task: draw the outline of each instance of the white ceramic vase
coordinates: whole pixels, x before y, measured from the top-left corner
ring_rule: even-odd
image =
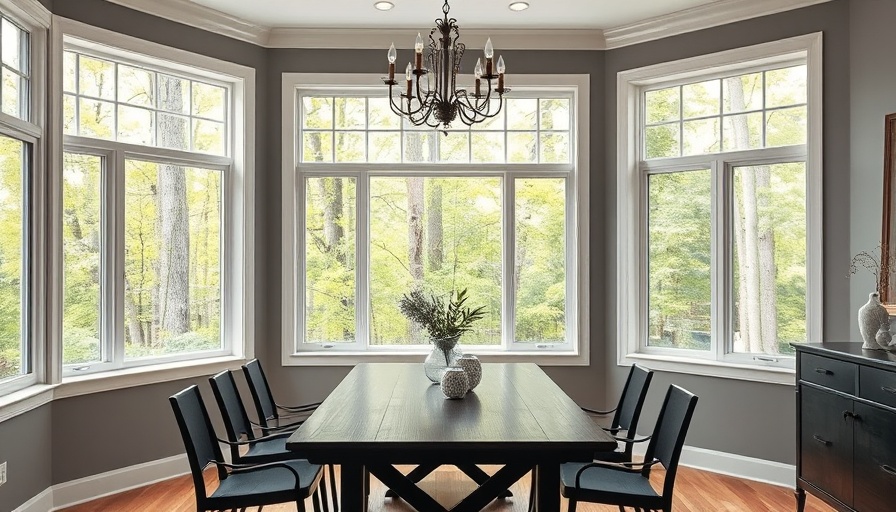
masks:
[[[879,300],[879,296],[878,292],[869,293],[869,301],[858,310],[858,320],[860,333],[864,342],[862,348],[869,350],[882,350],[876,340],[876,336],[882,324],[889,322],[889,317],[887,312]]]
[[[469,389],[469,383],[466,374],[462,368],[458,367],[448,367],[443,373],[440,384],[442,393],[449,399],[460,399],[464,397]]]
[[[469,391],[471,391],[480,383],[482,375],[482,367],[480,361],[475,355],[465,354],[458,361],[458,363],[465,372],[469,382]]]

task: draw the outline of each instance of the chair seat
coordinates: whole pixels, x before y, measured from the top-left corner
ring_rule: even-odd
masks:
[[[561,465],[561,493],[565,497],[577,500],[613,504],[626,504],[633,506],[656,508],[662,508],[662,499],[651,486],[649,480],[638,473],[621,471],[598,467],[589,468],[583,472],[580,481],[581,487],[577,489],[575,484],[576,474],[585,464],[581,463],[569,463]]]
[[[274,461],[291,460],[295,459],[295,455],[286,449],[287,436],[275,439],[263,440],[251,443],[247,452],[239,457],[242,462]]]
[[[321,475],[321,466],[312,464],[305,460],[295,460],[284,463],[297,471],[299,475],[300,488],[297,496],[293,487],[294,481],[293,475],[285,468],[271,468],[243,473],[232,474],[221,480],[218,487],[209,497],[209,501],[223,500],[229,503],[277,503],[306,498],[316,486]],[[244,505],[236,504],[225,508],[239,507]]]

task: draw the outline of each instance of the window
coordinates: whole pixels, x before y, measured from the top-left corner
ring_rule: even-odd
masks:
[[[251,224],[247,209],[251,204],[251,147],[247,147],[246,126],[253,86],[251,70],[93,29],[67,21],[63,44],[61,81],[63,148],[60,183],[62,248],[60,297],[63,376],[219,356],[241,356],[251,349],[251,313],[246,286],[253,272],[247,250]]]
[[[284,75],[284,106],[294,105],[296,116],[284,116],[284,146],[291,148],[284,162],[284,206],[295,223],[284,222],[284,274],[292,278],[284,289],[284,364],[315,364],[318,360],[347,365],[365,354],[387,354],[396,359],[426,350],[425,332],[410,324],[397,307],[401,295],[418,288],[444,297],[452,290],[468,289],[470,304],[485,306],[488,314],[460,339],[481,354],[501,354],[562,356],[587,362],[587,356],[579,342],[584,320],[577,315],[584,296],[578,262],[584,257],[582,240],[587,168],[578,142],[588,99],[582,97],[587,84],[570,79],[565,87],[515,87],[499,116],[470,128],[460,122],[443,132],[413,127],[392,112],[381,88],[371,87],[375,77],[339,77],[346,87],[316,87],[313,75]],[[353,86],[355,79],[368,87]]]
[[[711,365],[770,369],[772,373],[793,367],[793,343],[801,343],[820,332],[820,278],[820,218],[820,190],[821,184],[820,127],[820,36],[806,36],[776,43],[620,73],[619,80],[620,124],[620,150],[619,189],[620,278],[620,362],[637,359],[665,362],[701,362],[705,373]],[[720,374],[755,379],[755,374],[722,368]]]
[[[44,247],[39,240],[44,214],[45,197],[42,189],[44,162],[42,155],[44,116],[44,76],[41,65],[46,45],[46,27],[43,22],[32,18],[13,3],[0,2],[0,319],[0,396],[36,383],[42,376],[40,347],[44,341],[37,310],[44,297],[39,283],[44,281],[43,271],[38,264],[45,256]]]

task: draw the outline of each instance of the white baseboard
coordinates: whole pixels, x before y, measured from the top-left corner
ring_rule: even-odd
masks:
[[[789,488],[794,488],[796,480],[796,468],[792,465],[713,450],[694,447],[684,446],[680,461],[681,465],[711,472]],[[643,456],[647,446],[636,445],[634,452],[635,455]]]
[[[20,506],[13,510],[13,512],[46,512],[53,509],[53,498],[52,487],[46,489]]]
[[[182,454],[119,469],[51,486],[18,508],[13,512],[45,512],[58,510],[96,499],[155,483],[189,473],[189,467],[186,455]]]

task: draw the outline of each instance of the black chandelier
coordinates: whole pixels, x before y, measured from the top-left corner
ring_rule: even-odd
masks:
[[[511,90],[504,87],[505,66],[503,57],[499,57],[495,70],[493,66],[494,49],[489,37],[484,49],[485,65],[483,69],[482,58],[478,59],[474,71],[475,91],[470,95],[465,88],[458,89],[456,82],[465,48],[464,43],[458,43],[459,29],[455,19],[448,16],[449,8],[448,0],[445,0],[443,7],[444,18],[435,20],[436,25],[430,32],[426,63],[428,67],[423,67],[423,56],[424,42],[419,32],[415,44],[415,59],[413,67],[409,61],[406,70],[406,92],[395,95],[392,90],[398,83],[395,79],[395,64],[397,53],[393,42],[388,52],[389,76],[382,81],[389,86],[390,104],[393,112],[408,119],[415,126],[425,125],[430,127],[447,129],[456,118],[468,126],[482,122],[497,115],[503,106],[503,95]],[[485,93],[482,92],[481,80],[485,80]],[[497,97],[497,106],[493,101],[493,91]],[[492,87],[492,81],[496,81],[496,87]]]

